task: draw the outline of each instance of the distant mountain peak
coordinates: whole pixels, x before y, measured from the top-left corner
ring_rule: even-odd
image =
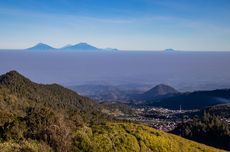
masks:
[[[91,51],[100,50],[100,49],[93,46],[87,43],[83,42],[73,45],[71,45],[61,48],[61,50],[78,51]]]
[[[170,94],[174,94],[179,92],[178,91],[172,87],[168,85],[162,84],[160,84],[154,87],[148,91],[143,94],[145,95],[154,97],[159,96]]]
[[[177,51],[171,48],[169,48],[164,50],[164,51],[168,52],[172,52]]]
[[[28,50],[52,50],[56,49],[46,44],[42,43],[39,43],[37,44],[36,45],[32,47],[27,49]]]
[[[47,44],[43,43],[38,43],[38,44],[34,46],[49,46]]]
[[[89,44],[85,42],[81,42],[76,45],[88,45],[89,47]]]
[[[79,49],[88,50],[99,50],[99,49],[87,43],[83,42],[77,44],[73,46],[71,47],[73,48],[78,49],[81,50]]]
[[[161,83],[163,84],[159,84],[154,87],[155,88],[162,88],[160,89],[165,88],[172,88],[172,87],[168,85]],[[174,89],[174,88],[173,87],[173,89]]]

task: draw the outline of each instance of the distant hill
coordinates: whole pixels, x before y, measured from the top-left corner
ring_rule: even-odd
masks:
[[[179,109],[180,105],[182,108],[183,109],[198,109],[207,107],[207,106],[219,104],[230,103],[230,89],[218,89],[220,90],[206,91],[197,91],[189,93],[182,93],[176,94],[172,96],[167,97],[157,100],[152,99],[152,101],[145,102],[146,104],[154,106],[159,106],[172,109]]]
[[[30,48],[29,48],[25,50],[36,51],[51,51],[56,50],[56,49],[46,44],[42,43],[38,43],[38,44]]]
[[[141,94],[134,94],[129,98],[137,100],[150,101],[161,98],[163,98],[173,95],[180,93],[177,90],[170,86],[164,84],[160,84],[147,91]]]
[[[177,90],[172,87],[168,85],[162,84],[160,84],[142,94],[142,97],[147,100],[150,100],[158,96],[163,96],[171,94],[175,94],[180,93]]]
[[[168,49],[163,50],[166,52],[172,52],[177,51],[171,48]]]

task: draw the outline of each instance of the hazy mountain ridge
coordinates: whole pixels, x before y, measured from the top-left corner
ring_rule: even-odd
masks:
[[[106,48],[107,49],[98,48],[87,43],[84,43],[83,42],[73,45],[67,45],[63,47],[59,48],[55,48],[43,43],[39,43],[36,45],[30,48],[29,48],[25,50],[34,51],[118,51],[118,49],[114,49]]]
[[[230,103],[230,89],[222,89],[207,91],[181,92],[178,91],[174,88],[168,85],[160,84],[146,91],[142,90],[141,92],[138,88],[132,89],[126,89],[125,86],[119,88],[118,86],[102,85],[84,85],[72,88],[73,90],[78,91],[84,95],[92,98],[98,101],[117,102],[130,103],[136,105],[141,105],[161,107],[172,109],[178,109],[182,106],[182,109],[199,109],[207,107],[213,105],[226,103]]]
[[[122,101],[126,102],[128,99],[127,93],[115,86],[105,85],[79,85],[81,86],[77,86],[69,87],[73,90],[80,93],[82,95],[90,97],[100,102],[104,102],[104,101],[108,102],[117,101]]]
[[[135,84],[137,85],[132,84],[120,85],[115,86],[109,85],[101,85],[87,84],[89,85],[84,85],[68,87],[75,91],[80,93],[81,94],[92,98],[99,101],[105,101],[112,102],[110,101],[128,102],[131,100],[151,100],[157,98],[164,97],[175,94],[179,93],[177,90],[167,85],[161,84],[157,85],[151,89],[147,90],[148,89],[150,85],[141,85]]]
[[[176,94],[172,96],[164,98],[160,100],[154,101],[154,98],[152,101],[146,102],[146,104],[154,106],[159,106],[171,109],[179,109],[180,106],[185,109],[197,109],[204,108],[208,106],[226,103],[230,103],[230,89],[217,89],[219,90],[205,91],[197,91],[189,93],[184,93]]]

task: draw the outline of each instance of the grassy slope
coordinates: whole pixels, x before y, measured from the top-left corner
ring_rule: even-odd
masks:
[[[126,123],[108,123],[104,125],[97,125],[91,128],[89,127],[84,127],[74,133],[73,144],[74,146],[73,151],[90,152],[219,152],[223,151],[201,144],[170,134],[142,125],[138,124]],[[2,152],[21,151],[30,151],[37,152],[41,151],[46,152],[52,151],[52,149],[44,143],[40,142],[29,140],[19,142],[11,141],[4,142],[0,144],[0,148]]]
[[[178,152],[201,152],[199,151],[208,152],[213,152],[222,151],[217,149],[185,139],[180,137],[151,128],[143,125],[130,123],[108,123],[104,125],[95,126],[91,128],[85,127],[80,130],[76,131],[75,136],[75,151],[104,152],[109,152],[113,151],[120,152],[152,152],[150,151],[157,152],[171,152],[169,151]]]

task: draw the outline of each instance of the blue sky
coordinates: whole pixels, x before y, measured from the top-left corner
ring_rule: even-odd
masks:
[[[167,48],[172,48],[180,50],[214,50],[219,51],[226,50],[230,51],[230,0],[5,0],[0,1],[0,48],[25,48],[33,45],[39,42],[43,42],[51,45],[55,47],[60,47],[67,44],[74,44],[80,42],[87,42],[98,47],[104,48],[109,47],[130,50],[161,50]]]

